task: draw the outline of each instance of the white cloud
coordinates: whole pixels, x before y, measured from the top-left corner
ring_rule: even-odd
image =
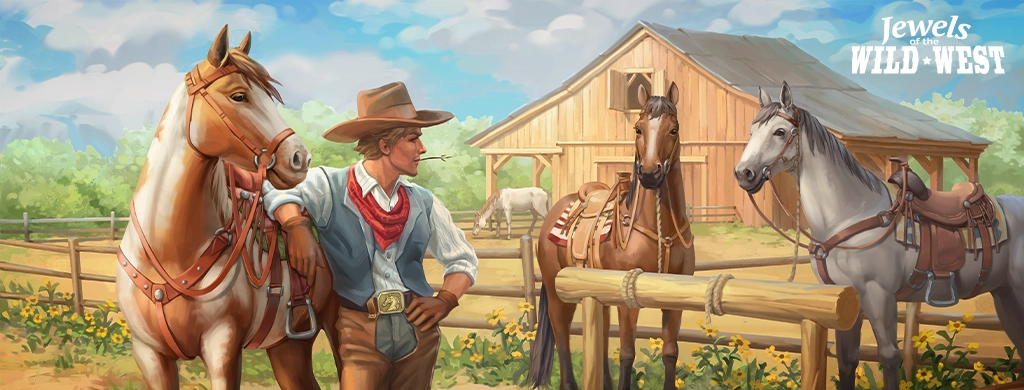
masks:
[[[731,9],[728,14],[728,18],[732,20],[748,26],[765,26],[771,24],[777,20],[784,11],[801,10],[829,6],[821,0],[791,0],[787,1],[773,0],[742,0]]]
[[[463,12],[467,9],[465,0],[424,0],[418,2],[415,6],[415,12],[422,15],[441,18],[457,15]]]
[[[809,39],[816,39],[822,43],[827,43],[831,42],[841,35],[832,23],[827,21],[802,21],[780,20],[777,28],[768,33],[773,36],[778,36],[790,39],[802,40]]]
[[[732,24],[726,19],[718,18],[711,21],[710,25],[706,29],[707,31],[723,33],[728,31],[732,28]]]
[[[395,81],[402,81],[408,84],[413,84],[412,73],[402,65],[383,60],[373,53],[352,53],[336,51],[330,52],[319,58],[313,58],[295,55],[288,55],[277,58],[264,64],[272,76],[281,82],[279,89],[286,104],[295,108],[310,100],[323,100],[329,105],[340,111],[356,108],[355,101],[358,91],[377,87]],[[426,103],[419,103],[423,98],[417,96],[417,105]]]
[[[409,26],[401,31],[397,36],[398,40],[403,43],[410,45],[418,41],[427,39],[428,35],[428,31],[426,28],[419,26]]]

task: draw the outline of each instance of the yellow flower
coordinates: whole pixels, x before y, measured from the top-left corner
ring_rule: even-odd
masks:
[[[699,327],[703,328],[704,324],[705,324],[703,319],[699,318],[696,321],[696,325]]]
[[[520,302],[519,304],[518,302],[518,307],[521,312],[527,312],[533,309],[534,307],[531,303],[527,302]]]
[[[958,388],[959,383],[956,381],[952,381],[950,384],[953,389],[954,387],[954,389]]]
[[[913,388],[913,383],[908,381],[901,381],[900,385],[900,389],[903,390],[909,390]]]
[[[685,387],[685,383],[682,378],[677,378],[675,382],[675,386],[677,389],[679,388],[683,388]]]
[[[774,345],[771,345],[769,348],[765,349],[766,353],[774,357],[776,349]]]
[[[126,327],[127,325],[126,321],[122,318],[120,319],[118,319],[116,323],[122,327]]]
[[[10,301],[10,307],[15,308],[20,306],[20,301],[14,300],[12,301]]]
[[[8,312],[7,311],[3,311],[1,315],[2,315],[2,317],[8,320],[10,320],[10,316]]]
[[[94,326],[90,326],[86,328],[86,332],[89,333],[93,333],[95,331],[95,327]]]
[[[32,321],[38,324],[42,322],[45,318],[45,316],[41,314],[36,314]]]
[[[532,341],[535,340],[536,335],[536,331],[529,331],[523,333],[523,338],[528,341]]]
[[[969,323],[974,318],[974,314],[969,312],[965,312],[963,315],[963,319],[965,323]]]
[[[985,369],[985,365],[982,362],[978,361],[973,366],[974,370],[977,371],[982,371]]]
[[[614,364],[620,364],[620,353],[617,351],[613,353]]]
[[[48,307],[48,312],[51,317],[56,317],[61,314],[59,307],[55,305]]]
[[[463,345],[463,349],[467,349],[473,347],[471,346],[475,343],[475,339],[471,338],[464,338],[460,340]]]
[[[501,348],[501,345],[497,344],[491,344],[489,348],[488,349],[489,352],[493,354],[498,352]]]
[[[441,358],[445,357],[445,352],[443,351],[439,351],[438,353],[438,357]]]
[[[83,317],[86,322],[92,322],[94,319],[93,315],[89,313],[85,313]]]
[[[932,371],[928,368],[920,368],[917,372],[916,377],[918,381],[925,382],[929,381],[933,376]]]
[[[518,351],[515,351],[511,353],[511,357],[518,359],[523,357],[522,353]]]
[[[693,346],[691,349],[692,354],[695,355],[700,354],[702,350],[703,349],[699,346]]]
[[[929,388],[938,387],[942,385],[937,379],[931,379],[927,384]]]
[[[96,332],[96,336],[102,338],[106,336],[108,331],[108,329],[104,327],[99,327]]]
[[[737,371],[735,372],[734,373],[734,377],[741,383],[745,381],[745,372],[743,371]]]
[[[778,379],[777,375],[773,373],[774,374],[770,374],[765,378],[771,383],[775,383]]]
[[[511,335],[517,335],[521,334],[521,328],[519,324],[510,322],[505,327],[503,332],[506,334]]]
[[[797,388],[797,386],[795,382],[791,380],[789,380],[788,382],[787,380],[786,386],[789,388]]]
[[[791,358],[790,354],[787,352],[781,352],[776,356],[776,360],[781,363],[786,363],[787,361],[788,363]]]
[[[962,331],[965,327],[965,325],[960,321],[955,321],[955,322],[950,320],[948,323],[947,328],[950,332],[957,332]]]
[[[865,372],[862,366],[858,366],[856,370],[856,375],[859,379],[860,378],[865,376]]]
[[[20,314],[23,318],[27,318],[32,315],[32,311],[31,308],[26,306],[27,307],[23,307],[20,313]]]
[[[717,329],[708,327],[710,328],[705,328],[703,331],[706,336],[710,338],[714,338],[717,337],[718,331]]]
[[[74,312],[70,318],[71,321],[76,321],[78,318],[78,314]]]
[[[639,387],[642,387],[644,384],[644,380],[639,378],[637,383]]]
[[[682,362],[679,360],[677,360],[676,363],[676,368],[678,368],[682,367]]]
[[[111,310],[115,309],[116,308],[116,304],[110,299],[107,299],[106,302],[107,307]]]
[[[66,334],[70,336],[73,334],[73,330],[70,328],[69,327],[66,331]]]
[[[970,342],[969,344],[968,342],[967,349],[969,351],[977,351],[979,344],[976,342]]]
[[[1000,384],[1009,383],[1010,379],[1006,377],[1001,373],[998,374],[997,374],[993,377],[995,385],[996,384]]]
[[[498,322],[507,320],[507,318],[504,313],[505,313],[505,309],[495,309],[490,313],[486,314],[487,322],[492,325],[497,325]]]
[[[740,335],[731,336],[732,341],[728,345],[736,347],[738,352],[743,352],[749,350],[749,346],[750,342],[746,340]]]
[[[126,327],[122,328],[121,329],[121,333],[123,336],[130,337],[130,329]]]
[[[938,371],[942,371],[944,367],[944,363],[940,362],[937,365],[937,367]]]
[[[762,382],[754,382],[749,384],[752,390],[759,390],[763,389],[763,385],[764,386]]]
[[[111,341],[116,344],[119,344],[123,342],[123,338],[119,335],[115,334],[111,336]]]
[[[935,338],[932,336],[934,332],[930,330],[921,330],[918,335],[912,336],[912,340],[916,348],[923,350],[927,347],[930,342],[935,342]]]
[[[470,358],[471,361],[478,363],[482,361],[483,357],[482,355],[478,354],[473,354]]]
[[[460,351],[452,351],[451,354],[451,356],[457,358],[462,356],[462,352]]]
[[[37,304],[39,300],[37,295],[31,295],[25,298],[25,299],[28,304],[31,305]]]
[[[649,341],[649,347],[656,350],[662,348],[664,344],[663,340],[660,338],[650,338]]]

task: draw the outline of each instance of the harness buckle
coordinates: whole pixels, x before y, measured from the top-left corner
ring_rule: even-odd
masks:
[[[261,156],[267,152],[267,148],[262,148],[261,151],[262,153],[258,155],[254,155],[254,166],[258,169],[260,165],[259,159],[260,157]],[[273,168],[276,164],[276,152],[275,154],[271,154],[272,160],[271,158],[271,162],[267,165],[266,169],[269,170]]]
[[[762,172],[762,179],[765,180],[769,179],[771,175],[771,171],[769,170],[767,165],[763,167]]]
[[[878,217],[882,218],[883,222],[881,226],[879,227],[888,227],[893,222],[895,218],[888,217],[889,213],[889,211],[888,210],[884,210],[877,213]]]
[[[809,253],[816,258],[820,258],[821,261],[827,259],[829,252],[824,249],[821,243],[813,243],[809,245]]]
[[[922,274],[933,279],[934,275],[929,271],[923,271],[919,270],[915,267],[911,275],[907,277],[907,282],[910,287],[914,289],[919,289],[925,285],[927,281],[927,279],[919,284],[914,284],[911,280],[915,274]]]

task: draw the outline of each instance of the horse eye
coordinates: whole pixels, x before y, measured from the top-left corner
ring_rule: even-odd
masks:
[[[678,129],[677,128],[673,128],[670,130],[670,134],[674,136],[677,135],[678,131]]]
[[[634,128],[637,135],[641,135],[642,133],[641,129],[638,127],[636,127]]]
[[[774,133],[775,136],[784,136],[785,132],[784,130],[780,128],[781,129],[777,129]]]
[[[246,102],[248,101],[247,97],[245,93],[240,92],[232,95],[231,94],[231,99],[236,102]]]

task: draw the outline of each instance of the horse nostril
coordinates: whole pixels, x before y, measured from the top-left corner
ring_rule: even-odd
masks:
[[[297,150],[293,155],[292,162],[293,167],[297,169],[301,168],[301,159],[300,154]]]
[[[745,169],[743,172],[746,180],[752,180],[754,179],[754,175],[753,171],[749,170],[750,169]]]

